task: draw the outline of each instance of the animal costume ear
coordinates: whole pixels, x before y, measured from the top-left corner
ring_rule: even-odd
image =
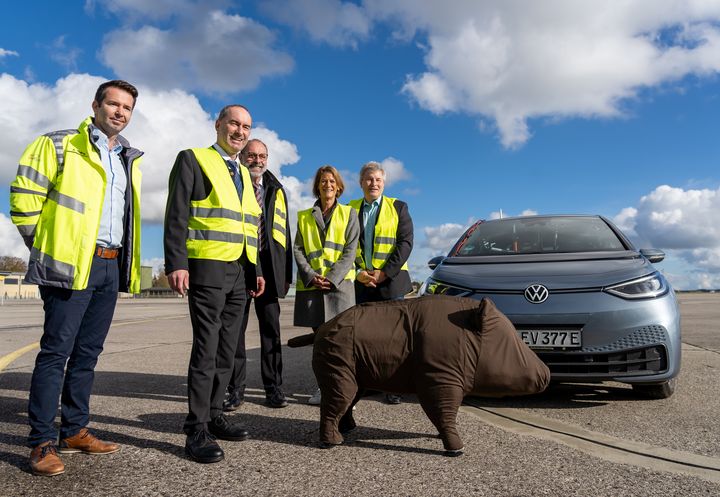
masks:
[[[491,329],[498,324],[496,323],[498,315],[497,310],[493,302],[487,298],[483,298],[478,306],[472,309],[472,329],[476,334],[481,335],[489,329]]]
[[[482,335],[482,317],[479,308],[471,308],[469,309],[465,309],[448,314],[448,320],[455,326],[477,335]]]

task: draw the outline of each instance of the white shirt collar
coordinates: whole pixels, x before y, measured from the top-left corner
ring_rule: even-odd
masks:
[[[235,162],[236,166],[238,165],[238,155],[237,153],[235,157],[230,157],[218,143],[215,143],[213,146],[215,149],[221,156],[225,161],[230,160],[234,162]]]

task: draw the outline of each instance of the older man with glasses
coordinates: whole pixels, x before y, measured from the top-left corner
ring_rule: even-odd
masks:
[[[282,185],[272,172],[267,169],[268,151],[266,146],[261,140],[251,139],[241,153],[240,160],[249,171],[257,200],[262,209],[262,213],[258,227],[258,239],[259,257],[266,283],[264,294],[254,297],[255,311],[259,323],[261,368],[261,375],[266,396],[266,406],[273,408],[287,407],[288,403],[280,387],[282,383],[282,360],[280,330],[280,307],[278,299],[286,297],[292,278],[292,249],[287,207],[287,197]],[[234,368],[228,388],[228,395],[223,405],[224,411],[234,411],[243,403],[246,383],[246,358],[245,335],[250,309],[249,304],[245,309],[234,360]]]

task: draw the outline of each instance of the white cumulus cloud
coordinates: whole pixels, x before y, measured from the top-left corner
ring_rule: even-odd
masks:
[[[388,157],[383,160],[380,163],[385,171],[386,175],[385,181],[385,185],[388,186],[411,178],[411,174],[405,167],[403,162],[393,157]]]
[[[689,264],[689,270],[684,274],[667,274],[671,281],[677,288],[720,288],[720,196],[720,189],[685,189],[662,185],[639,199],[638,206],[624,208],[613,220],[633,241],[640,248],[649,247],[661,249],[667,252],[669,257],[677,257]]]
[[[471,220],[465,225],[454,223],[445,223],[438,226],[430,226],[422,228],[425,238],[422,246],[430,249],[436,255],[442,255],[447,254],[457,240],[472,223]]]
[[[26,261],[29,255],[29,251],[25,245],[17,229],[9,217],[0,212],[0,256],[12,256],[22,258]]]
[[[18,52],[10,50],[5,50],[7,49],[0,48],[0,59],[4,57],[11,56],[17,56],[19,55]]]
[[[370,30],[371,20],[362,7],[350,2],[344,2],[337,0],[267,0],[260,4],[261,11],[266,15],[277,21],[307,32],[313,40],[324,42],[334,46],[349,46],[356,49],[358,42],[368,38]]]
[[[714,2],[663,0],[654,3],[651,10],[643,0],[612,3],[570,0],[546,2],[522,2],[492,1],[443,4],[432,2],[419,3],[406,0],[383,2],[372,0],[370,10],[391,20],[399,18],[406,31],[416,31],[427,36],[426,72],[409,76],[404,91],[431,112],[465,112],[494,119],[504,147],[518,147],[532,136],[527,120],[546,117],[613,117],[623,114],[623,101],[635,96],[640,89],[678,80],[690,74],[702,76],[720,71],[720,4]]]
[[[415,43],[424,50],[425,71],[408,75],[402,91],[420,106],[434,113],[459,112],[476,116],[481,129],[487,129],[488,122],[493,123],[503,146],[510,148],[522,146],[532,135],[530,123],[532,119],[585,118],[610,118],[625,115],[627,102],[644,89],[677,82],[690,75],[703,77],[720,73],[720,3],[712,0],[655,0],[650,9],[647,1],[599,2],[591,0],[556,0],[537,2],[497,0],[440,2],[418,2],[414,0],[364,0],[361,5],[335,0],[279,0],[268,3],[272,6],[286,6],[289,10],[273,15],[278,20],[307,30],[314,38],[336,45],[354,45],[366,38],[374,23],[384,23],[392,29],[396,40]],[[348,24],[345,10],[351,10],[358,19]]]
[[[215,94],[228,94],[251,90],[258,86],[262,78],[286,74],[293,70],[294,62],[288,54],[273,47],[277,38],[271,30],[252,19],[220,10],[210,10],[211,5],[170,11],[178,17],[169,27],[164,24],[160,27],[150,24],[144,24],[138,27],[129,26],[107,33],[100,51],[100,60],[122,78],[153,88],[178,88]],[[151,2],[142,3],[126,1],[119,7],[115,6],[113,11],[121,15],[125,11],[135,14],[154,7],[140,7]]]

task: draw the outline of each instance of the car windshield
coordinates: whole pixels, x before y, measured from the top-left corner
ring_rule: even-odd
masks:
[[[605,251],[622,251],[627,249],[612,229],[601,218],[593,217],[534,217],[530,218],[495,220],[478,224],[473,231],[456,252],[456,256],[484,256],[499,255],[565,253]]]

